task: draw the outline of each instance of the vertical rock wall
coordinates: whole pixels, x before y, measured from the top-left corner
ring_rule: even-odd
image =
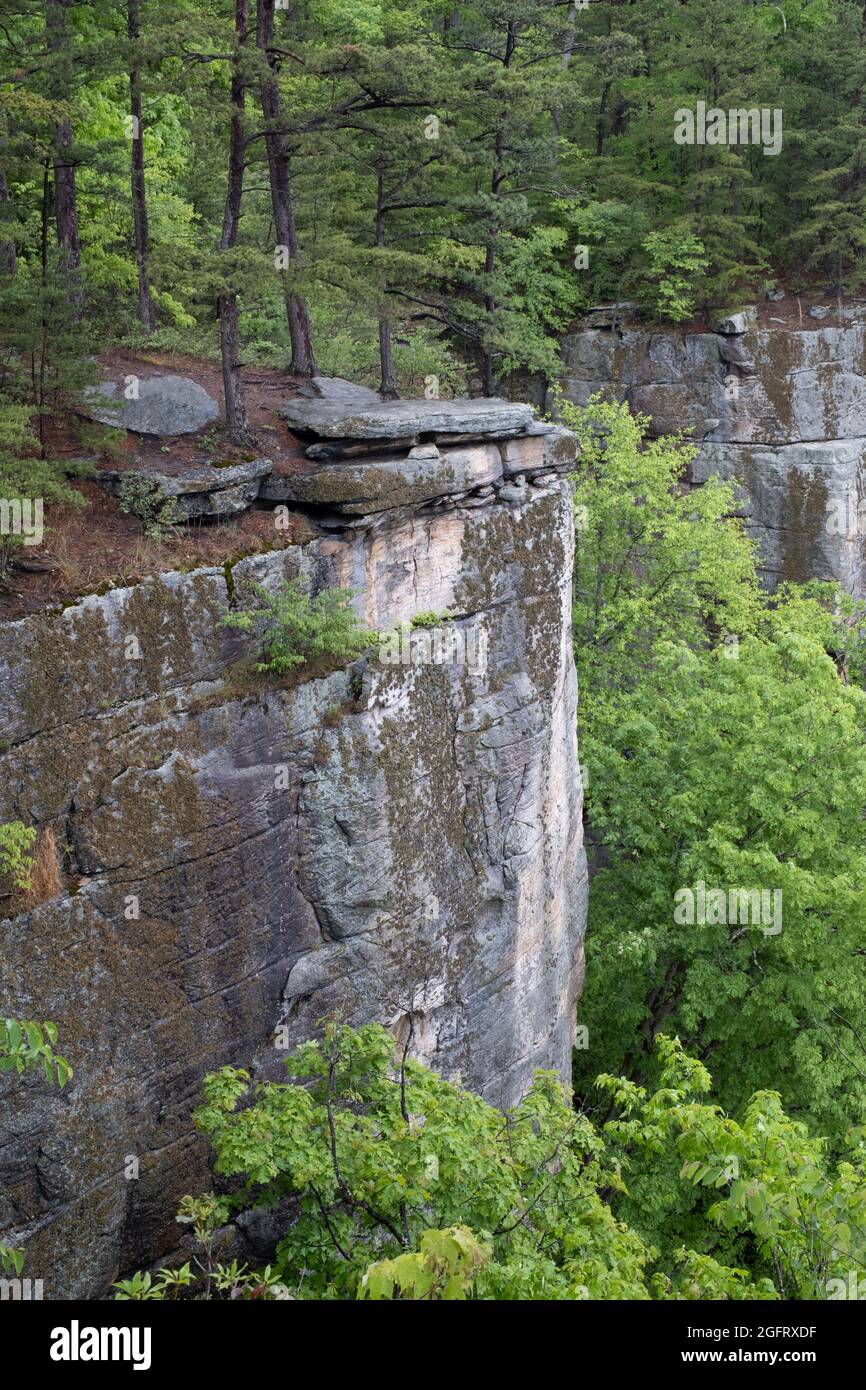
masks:
[[[609,316],[610,327],[588,327],[564,340],[564,393],[580,405],[599,389],[611,393],[652,418],[655,434],[686,432],[699,447],[691,479],[699,485],[711,474],[739,480],[746,523],[758,541],[765,577],[773,585],[783,580],[836,579],[855,596],[866,593],[866,309],[851,305],[842,323],[825,326],[805,315],[803,323],[757,326],[754,313],[732,316],[716,325],[725,332],[687,332],[616,326]]]
[[[493,420],[456,448],[427,444],[269,484],[273,497],[308,508],[318,539],[216,569],[169,575],[0,628],[0,821],[16,818],[53,833],[64,875],[58,896],[1,924],[0,1005],[4,1014],[54,1020],[76,1076],[62,1094],[33,1077],[0,1082],[0,1232],[26,1247],[28,1274],[44,1280],[46,1299],[97,1295],[119,1275],[175,1246],[177,1200],[208,1183],[207,1155],[189,1123],[205,1072],[227,1062],[248,1066],[259,1076],[280,1076],[280,1049],[312,1035],[321,1016],[339,1008],[354,1022],[378,1019],[400,1032],[412,1014],[418,1056],[503,1106],[517,1100],[539,1065],[568,1072],[585,912],[585,877],[576,735],[576,681],[570,645],[571,504],[562,476],[575,456],[567,434],[522,422],[497,439]],[[467,660],[380,660],[376,645],[361,661],[292,685],[234,689],[230,673],[246,640],[220,625],[229,604],[297,574],[313,589],[336,583],[352,586],[367,623],[381,631],[423,612],[448,613]]]

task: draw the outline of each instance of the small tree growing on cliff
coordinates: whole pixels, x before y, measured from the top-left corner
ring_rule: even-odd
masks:
[[[231,611],[222,619],[227,627],[255,634],[261,655],[254,668],[260,673],[283,677],[306,663],[329,657],[350,660],[358,656],[370,642],[371,634],[365,629],[352,606],[352,592],[338,588],[325,588],[311,599],[297,578],[284,584],[275,595],[260,584],[253,589],[258,600],[256,607]]]
[[[0,897],[4,878],[15,892],[27,892],[31,884],[30,874],[33,866],[32,849],[37,837],[36,830],[19,821],[0,824]]]

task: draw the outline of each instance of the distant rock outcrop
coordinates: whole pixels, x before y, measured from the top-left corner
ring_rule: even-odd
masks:
[[[803,324],[757,327],[754,313],[730,315],[714,323],[717,332],[646,329],[634,324],[615,334],[592,326],[568,336],[563,344],[565,395],[579,405],[601,390],[651,417],[654,434],[685,433],[699,448],[691,479],[700,485],[711,473],[739,480],[746,523],[758,542],[767,581],[837,578],[851,594],[866,593],[866,314],[861,306],[850,307],[841,324],[819,326],[807,318]]]

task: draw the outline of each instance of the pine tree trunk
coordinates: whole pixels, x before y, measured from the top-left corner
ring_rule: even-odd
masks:
[[[503,110],[500,124],[495,134],[493,170],[491,181],[491,196],[498,200],[505,177],[505,135],[504,124],[507,113]],[[483,395],[493,397],[496,389],[493,362],[493,355],[486,342],[487,331],[481,357]],[[499,227],[494,224],[490,228],[486,243],[485,274],[489,286],[495,269]],[[504,55],[502,60],[504,68],[508,69],[511,65],[517,43],[515,23],[509,20]],[[494,295],[490,292],[484,296],[484,306],[490,321],[495,315],[498,307]]]
[[[235,443],[243,445],[252,443],[252,437],[249,431],[244,388],[240,377],[239,342],[239,315],[237,294],[232,293],[219,296],[219,322],[226,423],[230,436]]]
[[[247,444],[252,442],[248,427],[245,395],[240,373],[239,346],[239,310],[236,292],[228,292],[218,296],[220,339],[226,422],[230,435],[236,443]],[[244,110],[246,82],[237,62],[233,66],[231,82],[232,118],[231,122],[227,192],[219,250],[231,250],[236,244],[240,220],[245,164]],[[235,30],[239,49],[246,45],[248,33],[248,0],[235,0]]]
[[[263,116],[267,124],[266,147],[277,245],[286,248],[290,264],[298,259],[299,249],[295,220],[288,154],[285,135],[278,129],[282,115],[275,56],[272,52],[274,25],[274,0],[258,0],[256,43],[266,58],[269,72],[262,80],[260,93]],[[284,295],[292,346],[291,371],[299,375],[311,376],[316,373],[310,318],[304,298],[289,292]]]
[[[481,362],[482,372],[482,390],[485,397],[493,397],[496,389],[493,364],[493,355],[487,344],[489,328],[485,330]],[[485,275],[489,284],[492,279],[496,263],[496,251],[498,227],[492,226],[488,235],[485,254]],[[500,166],[499,162],[501,153],[502,143],[501,135],[497,135],[496,144],[496,163],[491,188],[493,195],[497,197],[501,179]],[[496,300],[492,293],[484,295],[484,306],[490,324],[496,313],[497,307]]]
[[[385,399],[398,399],[399,395],[394,368],[390,321],[384,315],[380,315],[378,325],[380,368],[381,378],[379,388],[380,395]],[[377,179],[376,244],[379,248],[385,247],[385,224],[386,220],[384,178],[380,168]]]
[[[80,249],[75,168],[71,158],[73,135],[71,120],[67,118],[56,123],[54,138],[55,215],[57,239],[70,281],[70,299],[80,305],[81,295],[79,276],[80,266]],[[47,48],[51,54],[62,55],[68,44],[68,12],[71,0],[46,0],[45,16]],[[56,99],[69,102],[72,94],[68,68],[64,62],[58,62],[55,68],[55,87],[53,93]]]
[[[386,318],[380,318],[378,327],[379,333],[379,347],[381,378],[379,392],[383,399],[399,399],[399,392],[394,371],[390,324]]]
[[[141,74],[139,62],[133,47],[129,74],[132,127],[131,136],[131,185],[135,254],[138,277],[139,319],[146,333],[152,332],[156,326],[156,314],[150,288],[148,270],[149,236],[144,169],[144,135],[142,123]],[[139,37],[139,0],[127,0],[127,30],[129,39],[135,44]]]
[[[566,71],[569,69],[573,56],[576,39],[575,25],[576,21],[576,7],[573,1],[569,5],[566,20],[566,28],[561,58],[562,69]],[[552,161],[555,169],[558,164],[559,155],[558,142],[562,134],[561,125],[561,111],[555,107],[551,114],[551,120],[553,143]]]

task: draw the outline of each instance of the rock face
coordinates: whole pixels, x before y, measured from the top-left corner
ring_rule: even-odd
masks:
[[[618,333],[590,328],[565,340],[565,394],[580,405],[601,389],[651,417],[656,434],[686,431],[700,448],[692,473],[697,484],[713,473],[740,480],[747,524],[759,543],[766,578],[772,585],[784,579],[836,578],[855,595],[866,592],[866,487],[863,470],[866,453],[866,316],[857,305],[843,324],[819,326],[807,319],[802,327],[756,328],[753,315],[733,315],[716,323],[719,333],[687,333],[626,328]]]
[[[324,523],[316,539],[214,569],[167,575],[0,628],[0,821],[19,817],[55,835],[65,877],[58,896],[0,925],[0,996],[4,1013],[53,1020],[76,1075],[62,1094],[38,1078],[0,1078],[0,1232],[26,1247],[28,1274],[45,1281],[45,1298],[95,1297],[116,1277],[176,1247],[178,1198],[208,1185],[207,1155],[189,1120],[206,1072],[228,1062],[259,1076],[282,1077],[281,1051],[314,1034],[318,1020],[339,1007],[355,1022],[378,1019],[400,1033],[413,1013],[418,1056],[504,1106],[518,1099],[539,1065],[569,1071],[576,995],[580,987],[586,882],[575,722],[577,693],[570,643],[571,500],[558,475],[573,464],[574,441],[565,431],[546,430],[471,448],[463,471],[428,444],[382,480],[380,463],[346,467],[346,484],[311,493],[304,506]],[[447,613],[457,659],[436,657],[428,630],[404,628],[353,665],[286,686],[233,686],[230,669],[248,650],[248,637],[220,626],[229,605],[296,575],[314,590],[333,583],[351,587],[366,623],[383,632],[421,612]]]
[[[134,387],[135,397],[127,400],[124,384],[112,381],[104,382],[89,391],[86,413],[93,419],[107,425],[126,429],[139,434],[173,436],[194,433],[217,421],[220,413],[218,403],[193,379],[171,374],[137,380]],[[105,397],[118,402],[116,407],[105,401]]]

